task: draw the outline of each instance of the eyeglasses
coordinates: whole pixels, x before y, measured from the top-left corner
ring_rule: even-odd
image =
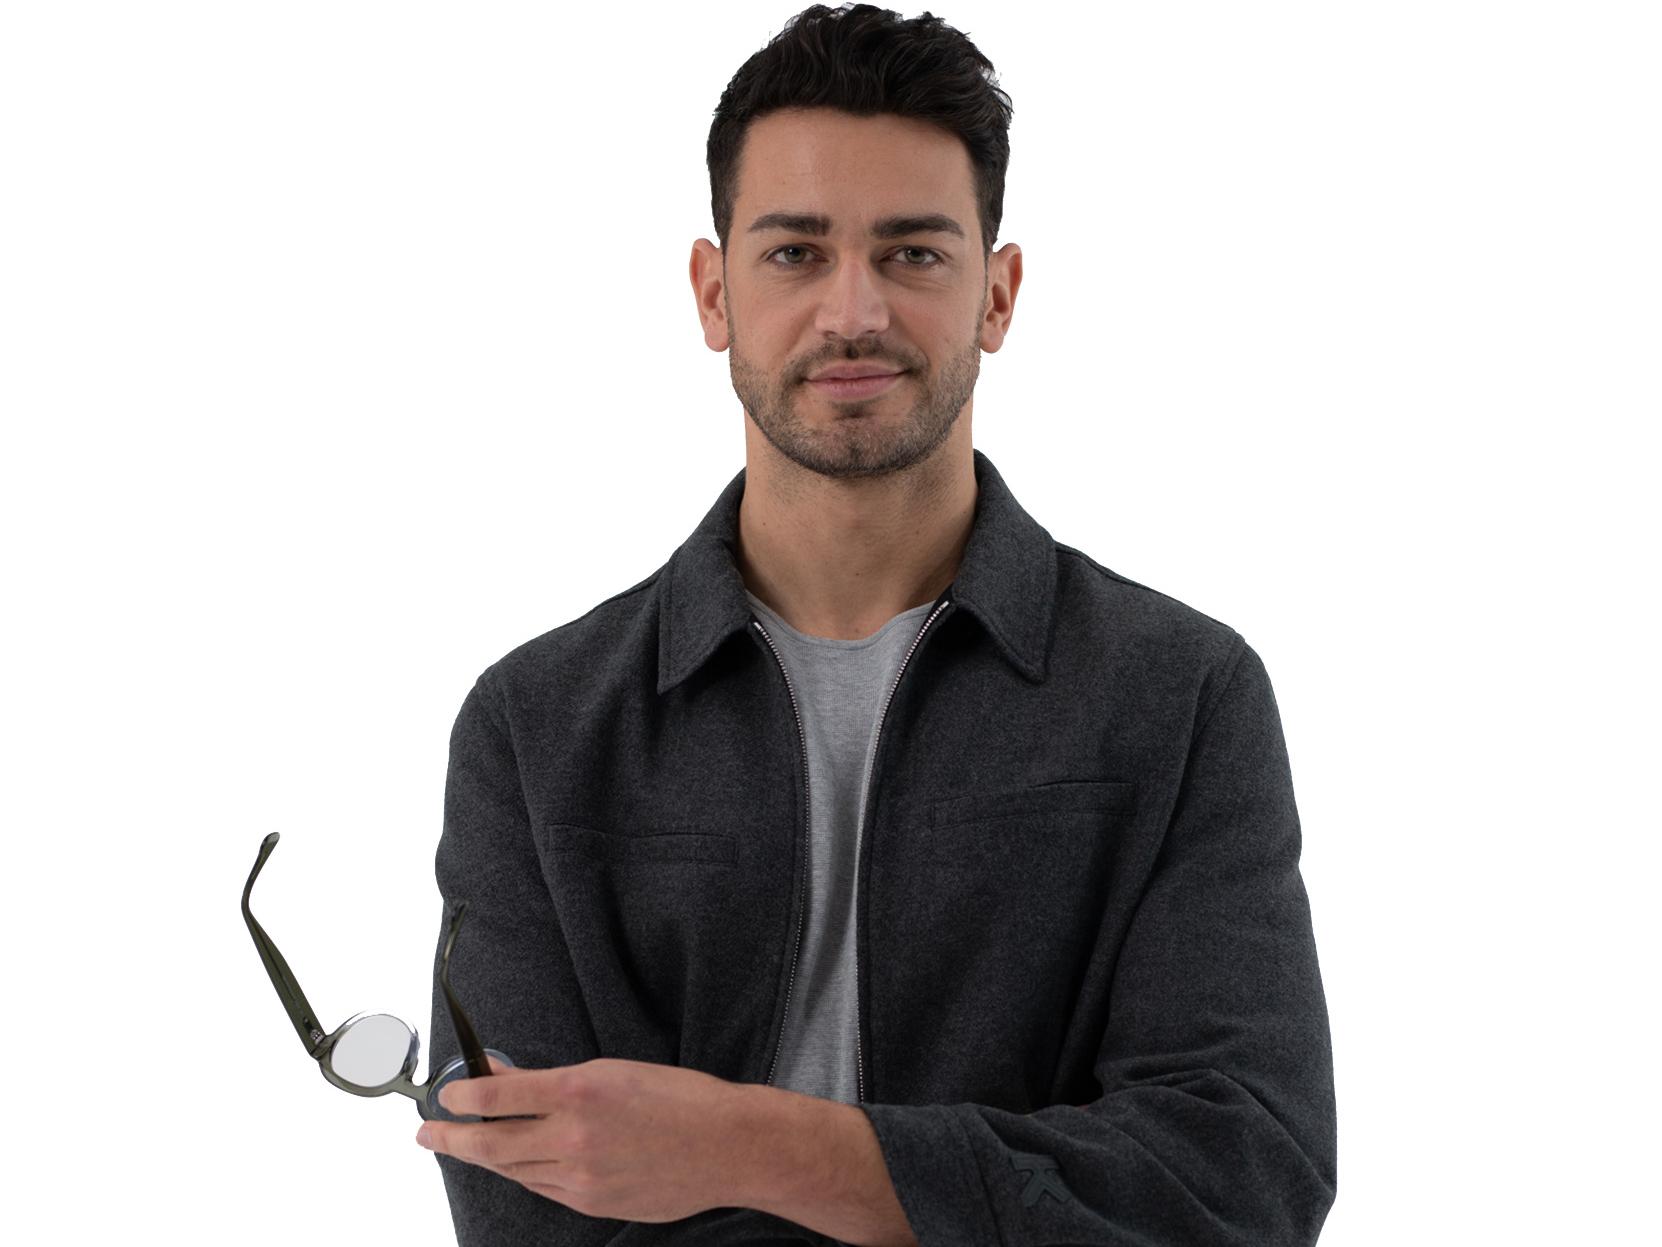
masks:
[[[242,911],[267,972],[310,1056],[317,1060],[326,1080],[355,1095],[374,1097],[396,1092],[414,1099],[423,1120],[490,1121],[498,1118],[451,1114],[438,1103],[438,1091],[454,1078],[490,1076],[486,1053],[509,1067],[515,1063],[503,1053],[481,1047],[471,1024],[453,992],[448,977],[449,960],[468,902],[460,902],[451,918],[441,960],[439,978],[462,1052],[425,1084],[412,1083],[421,1044],[416,1029],[387,1013],[359,1013],[326,1035],[283,957],[250,912],[249,899],[253,884],[281,835],[273,831],[264,839],[242,895]]]

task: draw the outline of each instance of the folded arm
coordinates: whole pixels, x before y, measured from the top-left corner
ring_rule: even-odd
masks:
[[[892,1242],[896,1201],[921,1247],[1071,1243],[1249,1247],[1313,1245],[1336,1194],[1336,1125],[1329,1027],[1306,892],[1298,868],[1301,832],[1279,716],[1268,676],[1257,654],[1239,638],[1209,705],[1201,709],[1179,796],[1153,873],[1130,924],[1113,979],[1109,1019],[1093,1071],[1103,1094],[1091,1102],[1016,1113],[978,1104],[856,1106],[869,1121],[886,1174],[879,1180],[858,1132],[830,1126],[783,1150],[768,1207],[795,1222],[873,1234],[846,1242]],[[837,1156],[860,1191],[863,1207],[840,1213],[805,1179]]]

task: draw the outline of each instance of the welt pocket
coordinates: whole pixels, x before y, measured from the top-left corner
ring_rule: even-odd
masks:
[[[961,794],[932,801],[929,807],[929,824],[935,828],[977,821],[1023,815],[1050,816],[1109,811],[1129,811],[1134,807],[1136,784],[1130,781],[1090,780],[1068,780],[1020,788]]]
[[[651,862],[707,862],[730,863],[737,859],[737,842],[733,837],[722,833],[672,831],[626,834],[571,824],[553,824],[548,829],[548,845],[553,852],[572,853],[602,861],[622,863]]]

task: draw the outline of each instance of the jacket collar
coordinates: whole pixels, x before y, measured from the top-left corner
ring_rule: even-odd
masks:
[[[989,459],[980,450],[973,450],[977,497],[971,532],[955,579],[942,596],[969,610],[987,630],[1006,660],[1031,681],[1043,681],[1054,608],[1057,559],[1053,538],[1018,503]],[[753,616],[734,554],[746,471],[741,469],[667,565],[659,609],[659,694],[666,692],[691,674],[734,632],[747,629]]]

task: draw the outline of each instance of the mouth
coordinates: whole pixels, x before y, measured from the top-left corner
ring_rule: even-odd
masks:
[[[826,396],[836,399],[857,399],[873,396],[886,390],[906,374],[902,371],[897,373],[856,378],[809,379],[809,383]]]

